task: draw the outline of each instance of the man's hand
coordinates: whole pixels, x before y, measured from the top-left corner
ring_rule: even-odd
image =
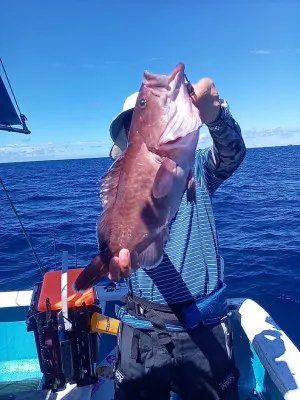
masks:
[[[199,110],[200,115],[201,119],[204,124],[209,124],[214,122],[218,117],[220,110],[220,104],[219,95],[217,90],[213,82],[210,78],[202,78],[197,84],[193,85],[195,94],[192,97],[193,102]]]
[[[129,277],[131,273],[137,269],[139,267],[137,255],[135,253],[131,258],[130,253],[127,249],[121,249],[119,253],[119,257],[113,257],[110,262],[109,269],[109,276],[108,276],[112,281],[117,282],[122,278],[120,277]]]

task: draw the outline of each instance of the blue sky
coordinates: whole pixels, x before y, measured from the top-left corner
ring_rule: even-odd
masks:
[[[300,77],[300,2],[291,0],[277,1],[253,0],[249,1],[193,0],[137,1],[67,0],[61,1],[11,0],[1,5],[2,16],[0,30],[0,53],[10,78],[22,111],[27,117],[32,134],[28,136],[12,133],[0,132],[0,162],[47,159],[107,156],[111,145],[108,129],[110,121],[121,109],[126,96],[139,89],[144,69],[159,73],[169,73],[179,61],[185,62],[187,75],[193,83],[206,75],[213,79],[220,93],[229,103],[234,116],[241,126],[247,147],[256,147],[293,144],[300,144],[300,114],[299,109]],[[206,127],[201,130],[200,148],[211,144]]]

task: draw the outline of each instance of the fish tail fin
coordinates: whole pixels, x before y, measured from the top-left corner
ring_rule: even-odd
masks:
[[[103,253],[94,257],[92,261],[88,265],[79,275],[75,281],[72,289],[76,292],[81,292],[87,290],[95,285],[101,280],[107,276],[109,271],[109,261],[110,261],[109,257],[105,257]]]

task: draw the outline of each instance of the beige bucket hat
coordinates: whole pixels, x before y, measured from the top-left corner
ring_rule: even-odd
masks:
[[[135,92],[126,98],[123,106],[123,110],[114,118],[110,125],[110,136],[114,143],[110,151],[110,157],[114,160],[118,158],[127,147],[127,137],[128,129],[130,125],[132,115],[136,102],[139,92]]]

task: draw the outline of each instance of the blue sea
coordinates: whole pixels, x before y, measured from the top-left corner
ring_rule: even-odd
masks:
[[[237,297],[249,297],[259,302],[273,317],[300,349],[300,146],[248,149],[246,158],[239,170],[226,182],[220,188],[214,198],[215,215],[219,234],[221,249],[226,265],[225,273],[230,295]],[[101,211],[98,196],[99,178],[112,163],[108,158],[35,162],[0,164],[0,176],[4,182],[41,261],[46,269],[58,268],[64,250],[69,251],[69,266],[85,266],[97,251],[97,246],[95,233],[97,219]],[[30,289],[41,277],[38,266],[6,197],[4,191],[0,189],[0,291],[6,291]]]

